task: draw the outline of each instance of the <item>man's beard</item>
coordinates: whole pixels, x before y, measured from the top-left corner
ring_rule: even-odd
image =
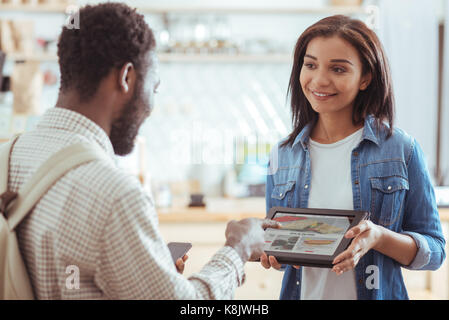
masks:
[[[150,108],[148,100],[143,98],[141,92],[140,88],[137,88],[133,96],[128,103],[124,106],[122,114],[118,119],[113,122],[110,133],[110,138],[115,154],[122,156],[126,155],[132,152],[139,129],[144,120],[149,116]]]

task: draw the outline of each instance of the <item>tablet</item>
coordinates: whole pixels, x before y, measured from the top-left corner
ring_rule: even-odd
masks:
[[[345,233],[351,228],[355,226],[361,221],[369,216],[369,213],[364,211],[321,209],[312,209],[273,207],[268,213],[267,218],[277,221],[282,225],[280,229],[267,228],[265,231],[265,239],[264,250],[267,255],[275,256],[279,263],[315,267],[332,268],[332,262],[336,256],[342,252],[348,247],[352,240],[344,237]]]

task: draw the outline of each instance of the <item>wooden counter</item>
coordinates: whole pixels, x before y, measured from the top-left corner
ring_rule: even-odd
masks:
[[[445,222],[449,222],[449,208],[440,208],[439,210],[440,216],[440,220]]]
[[[206,207],[197,207],[189,208],[186,202],[181,201],[169,208],[161,208],[157,209],[160,223],[193,222],[226,222],[232,220],[238,220],[251,217],[265,218],[266,214],[265,207],[265,198],[259,197],[254,198],[231,199],[223,198],[208,198],[206,201]]]
[[[222,198],[208,198],[206,207],[201,208],[195,207],[190,209],[187,205],[187,201],[178,201],[173,207],[167,208],[161,208],[157,209],[160,223],[164,223],[191,222],[191,223],[200,222],[226,222],[232,220],[238,220],[251,217],[265,218],[266,214],[265,202],[265,198],[259,197],[253,198],[232,199]],[[440,217],[441,221],[449,222],[449,208],[440,208]]]

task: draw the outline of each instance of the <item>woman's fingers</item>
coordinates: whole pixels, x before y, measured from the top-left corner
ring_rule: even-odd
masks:
[[[371,228],[370,221],[366,220],[362,220],[358,225],[348,230],[345,235],[346,238],[354,238]]]
[[[360,250],[360,246],[358,246],[354,241],[346,250],[341,253],[335,258],[334,259],[332,263],[335,265],[347,259],[350,259],[353,255]]]
[[[334,265],[332,271],[336,272],[338,276],[339,275],[346,271],[354,268],[357,264],[359,260],[364,254],[362,246],[353,243],[350,247],[334,259],[333,263]]]
[[[281,268],[281,264],[278,262],[274,256],[267,256],[267,254],[265,253],[263,253],[260,258],[261,265],[265,268],[268,269],[272,267],[275,269],[279,270]]]
[[[266,253],[263,253],[260,258],[260,261],[263,267],[267,269],[269,269],[271,266],[267,256]]]
[[[363,255],[363,251],[358,251],[356,254],[349,259],[347,259],[340,263],[336,265],[332,268],[332,271],[336,272],[337,275],[341,275],[341,274],[354,268],[358,263],[360,259]]]
[[[269,256],[269,261],[272,267],[277,270],[280,270],[281,266],[281,265],[274,256]]]

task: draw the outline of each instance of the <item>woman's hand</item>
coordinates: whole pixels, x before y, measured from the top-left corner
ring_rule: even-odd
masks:
[[[189,256],[185,255],[181,258],[177,259],[176,263],[175,264],[176,268],[178,272],[178,273],[183,274],[183,273],[185,266],[185,261],[189,258],[187,257]]]
[[[281,265],[274,256],[267,256],[267,254],[265,253],[263,253],[260,258],[261,264],[264,268],[268,269],[271,267],[272,267],[277,270],[279,270],[281,269]],[[300,266],[296,266],[295,264],[294,268],[299,269]]]
[[[356,226],[347,231],[344,238],[353,238],[351,245],[343,252],[336,257],[333,262],[334,265],[332,269],[337,275],[341,275],[342,273],[354,268],[358,263],[361,257],[362,257],[371,249],[376,247],[379,243],[382,237],[383,233],[382,227],[375,224],[368,220],[363,220]]]

